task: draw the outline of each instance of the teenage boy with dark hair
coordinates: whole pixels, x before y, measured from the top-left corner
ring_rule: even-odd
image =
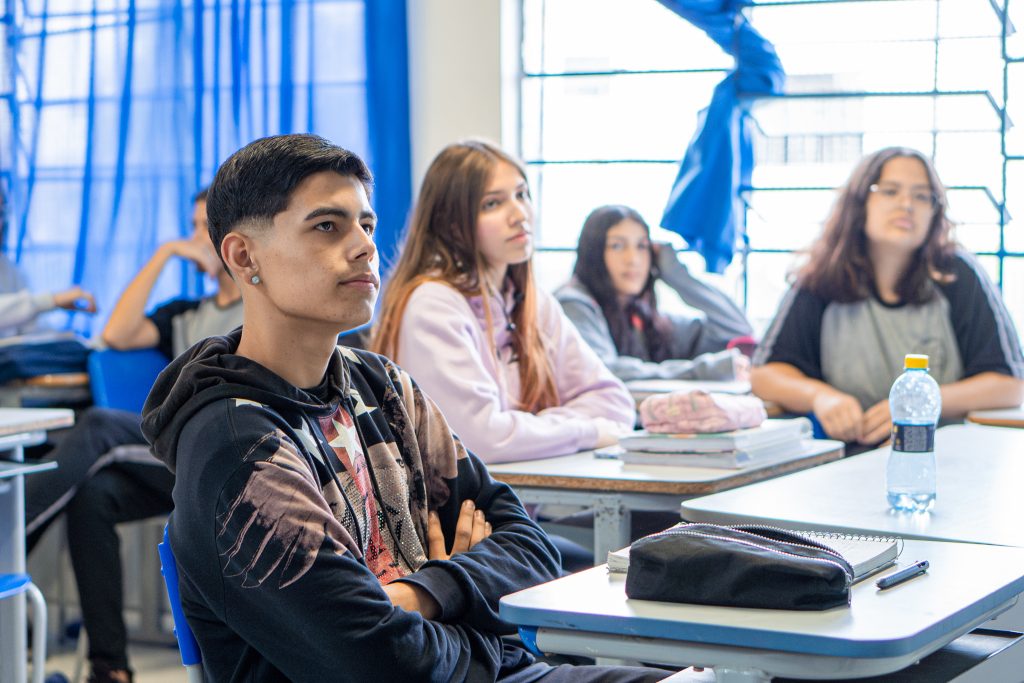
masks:
[[[667,672],[627,668],[547,666],[499,636],[515,630],[497,616],[500,596],[558,576],[558,554],[507,486],[493,481],[480,461],[455,439],[438,409],[400,368],[382,356],[335,346],[338,334],[370,320],[378,288],[378,261],[372,237],[376,220],[367,198],[372,176],[358,156],[309,134],[258,139],[233,155],[220,168],[208,194],[211,236],[241,288],[246,317],[242,330],[198,344],[161,374],[146,404],[143,428],[158,457],[177,473],[169,534],[179,568],[182,603],[203,654],[205,671],[211,681],[246,681],[661,680]]]
[[[59,468],[26,479],[26,512],[27,546],[31,551],[51,522],[66,511],[69,552],[79,594],[83,623],[89,639],[90,683],[127,683],[133,679],[127,658],[127,637],[123,614],[123,592],[117,524],[169,513],[172,507],[173,475],[150,455],[114,449],[119,446],[146,444],[140,429],[140,415],[127,411],[91,408],[81,415],[72,429],[45,458],[58,462]],[[109,347],[122,350],[156,348],[170,359],[211,334],[224,334],[242,323],[240,293],[218,257],[207,232],[206,192],[202,190],[193,201],[193,236],[163,244],[129,284],[120,297],[101,335]],[[147,315],[145,305],[162,271],[175,257],[194,262],[202,272],[217,275],[218,293],[202,299],[174,299]]]

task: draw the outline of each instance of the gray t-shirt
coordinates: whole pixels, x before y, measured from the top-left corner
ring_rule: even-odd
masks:
[[[926,304],[886,304],[873,297],[858,302],[840,303],[823,299],[795,285],[785,297],[776,316],[753,358],[755,366],[777,361],[793,365],[807,376],[824,381],[837,389],[856,397],[865,409],[886,398],[893,381],[902,371],[905,353],[924,353],[930,356],[930,372],[941,385],[986,372],[995,372],[1024,379],[1024,363],[1019,338],[998,290],[971,255],[959,252],[954,262],[952,282],[936,284],[937,295]]]
[[[243,310],[241,298],[225,307],[218,306],[214,296],[201,299],[177,299],[159,307],[148,317],[156,326],[159,333],[158,349],[172,359],[206,337],[226,334],[242,324]]]

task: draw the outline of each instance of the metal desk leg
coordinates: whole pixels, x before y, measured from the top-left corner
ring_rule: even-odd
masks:
[[[0,573],[26,573],[24,533],[24,500],[23,477],[19,475],[0,482]],[[27,651],[26,632],[26,595],[22,593],[0,601],[0,681],[22,682],[26,680],[26,655]],[[16,461],[23,461],[23,448],[17,445],[4,454]]]
[[[615,494],[600,494],[594,497],[594,556],[595,564],[601,564],[607,561],[608,552],[621,548],[629,544],[630,540],[629,535],[631,523],[631,511],[624,503],[621,495]]]

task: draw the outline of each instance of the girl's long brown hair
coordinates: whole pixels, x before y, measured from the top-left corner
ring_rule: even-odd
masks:
[[[808,250],[809,260],[797,272],[797,281],[808,290],[825,299],[845,303],[863,300],[869,297],[874,287],[875,274],[868,250],[868,239],[866,233],[866,205],[871,185],[878,182],[885,164],[895,158],[913,158],[922,162],[937,201],[925,241],[912,258],[910,266],[897,284],[896,292],[902,302],[923,303],[931,299],[935,292],[934,281],[946,281],[950,277],[955,246],[952,236],[952,225],[946,215],[947,203],[946,192],[930,159],[917,150],[900,147],[888,147],[867,156],[858,165],[841,191],[821,235]]]
[[[427,171],[405,237],[401,254],[389,277],[382,301],[380,317],[370,345],[374,351],[393,358],[396,353],[404,312],[413,291],[424,282],[438,281],[454,288],[466,296],[482,295],[487,323],[486,335],[492,352],[497,357],[489,301],[490,294],[483,275],[486,265],[476,241],[477,218],[486,186],[498,164],[503,162],[514,166],[526,181],[526,173],[521,163],[493,144],[478,139],[450,144],[438,154]],[[518,358],[521,393],[518,409],[534,413],[560,404],[548,353],[537,328],[537,298],[532,275],[532,259],[510,266],[507,277],[512,283],[515,304],[509,318],[515,326],[511,334],[513,357]]]

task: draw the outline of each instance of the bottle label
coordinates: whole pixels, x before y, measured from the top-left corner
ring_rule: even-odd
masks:
[[[935,424],[918,425],[900,424],[893,424],[892,447],[894,451],[909,452],[928,452],[934,450],[934,437],[936,428]]]

